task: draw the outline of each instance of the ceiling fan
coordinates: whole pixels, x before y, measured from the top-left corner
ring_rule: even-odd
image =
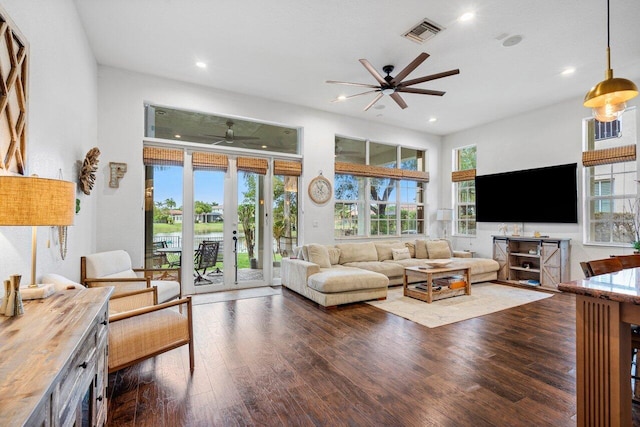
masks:
[[[229,144],[236,142],[248,141],[253,140],[258,140],[258,137],[242,136],[237,136],[232,128],[234,124],[230,119],[226,124],[228,128],[223,135],[219,135],[203,134],[208,137],[216,138],[219,140],[215,140],[209,143],[215,145],[225,142]]]
[[[359,60],[363,65],[373,76],[379,84],[378,85],[346,82],[330,80],[326,83],[363,87],[373,89],[368,91],[345,97],[336,98],[332,102],[340,101],[371,93],[379,93],[364,109],[365,112],[381,99],[385,95],[390,96],[403,110],[408,106],[399,93],[409,93],[442,96],[446,93],[442,91],[415,88],[409,87],[417,84],[461,73],[459,69],[452,70],[404,81],[405,78],[428,58],[429,54],[423,52],[393,78],[390,74],[394,71],[394,65],[385,65],[382,70],[387,74],[384,78],[365,58]]]

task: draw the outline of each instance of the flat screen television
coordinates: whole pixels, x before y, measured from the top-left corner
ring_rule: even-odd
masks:
[[[569,223],[578,223],[577,204],[577,163],[502,173],[475,176],[476,192],[476,222]]]

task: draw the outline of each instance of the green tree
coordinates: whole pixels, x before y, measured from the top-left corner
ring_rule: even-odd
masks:
[[[175,209],[175,208],[177,205],[174,199],[173,198],[169,198],[164,201],[164,206],[168,209]]]
[[[194,206],[195,214],[201,214],[208,213],[212,212],[212,204],[207,203],[202,201],[195,201]]]

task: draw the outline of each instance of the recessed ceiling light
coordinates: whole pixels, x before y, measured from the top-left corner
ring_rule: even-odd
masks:
[[[345,95],[339,95],[337,98],[337,100],[342,101],[343,101],[347,98],[346,97]]]
[[[267,145],[262,145],[261,148],[266,149],[267,147]]]
[[[173,136],[176,138],[181,138],[181,135],[179,134],[177,134]]]
[[[207,64],[205,62],[199,61],[198,60],[195,65],[200,68],[204,68],[203,69],[207,67]]]
[[[430,117],[428,120],[429,123],[432,123],[437,121],[437,118],[435,117]]]
[[[463,22],[471,20],[475,17],[475,13],[473,12],[466,12],[458,18],[458,21]]]
[[[567,67],[560,73],[565,76],[570,75],[574,73],[575,73],[576,69],[573,67]]]

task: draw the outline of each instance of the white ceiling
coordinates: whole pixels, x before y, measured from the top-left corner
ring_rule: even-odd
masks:
[[[492,0],[471,2],[458,0],[277,0],[74,0],[98,63],[309,107],[387,124],[444,135],[583,95],[604,77],[606,66],[606,0]],[[357,60],[365,57],[382,74],[382,65],[396,65],[395,75],[422,51],[431,55],[408,79],[456,68],[461,74],[418,85],[414,87],[447,91],[443,97],[412,94],[402,94],[409,108],[402,110],[386,95],[378,104],[386,108],[362,111],[375,95],[365,95],[342,102],[329,102],[340,94],[351,95],[364,91],[356,87],[326,84],[326,79],[374,84],[375,80]],[[611,0],[611,45],[613,74],[640,83],[640,3],[636,0]],[[447,29],[423,44],[418,44],[400,36],[426,17]],[[511,47],[502,46],[505,37],[521,34],[523,42]],[[466,11],[476,12],[475,20],[458,23],[457,18]],[[569,77],[560,74],[567,67],[576,67],[576,72]],[[195,61],[207,62],[207,69],[196,68]],[[434,124],[427,121],[432,115],[438,119]]]

